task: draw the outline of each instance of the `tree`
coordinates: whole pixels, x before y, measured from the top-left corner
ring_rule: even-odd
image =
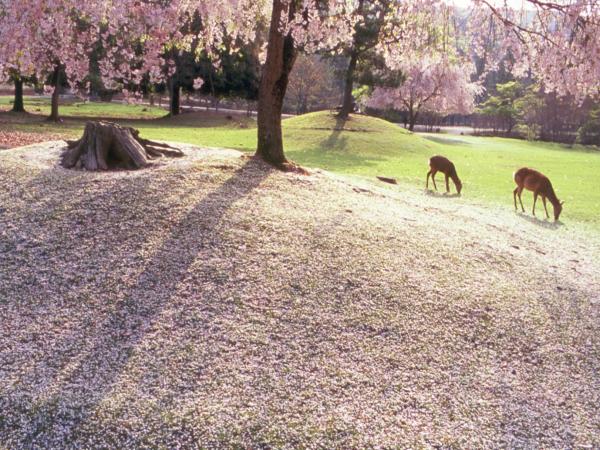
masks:
[[[252,39],[258,22],[257,17],[262,3],[249,0],[227,0],[216,2],[205,0],[166,0],[158,1],[121,0],[111,3],[105,15],[106,31],[102,33],[102,44],[106,51],[99,65],[103,80],[106,86],[116,83],[124,86],[125,94],[134,94],[133,90],[145,83],[168,83],[175,98],[181,87],[181,82],[187,74],[177,73],[177,70],[188,71],[184,66],[192,64],[193,59],[204,55],[215,56],[218,49],[222,48],[226,39],[247,41]],[[173,113],[177,112],[177,103],[176,98],[173,102]]]
[[[339,99],[338,95],[339,91],[335,83],[333,70],[330,65],[330,59],[324,59],[316,55],[300,55],[291,74],[289,85],[286,96],[285,101],[286,108],[293,110],[298,114],[303,114],[312,110],[316,107],[322,109],[334,106]]]
[[[352,94],[353,86],[355,79],[355,72],[362,58],[378,45],[383,37],[382,31],[389,31],[389,26],[384,28],[385,20],[393,4],[393,0],[358,0],[356,8],[353,13],[357,18],[354,27],[353,39],[349,45],[343,46],[342,54],[348,58],[348,64],[344,78],[344,86],[342,106],[339,113],[339,118],[346,119],[353,110],[354,103]]]
[[[14,84],[14,98],[12,112],[24,112],[23,87],[26,78],[34,72],[33,59],[28,53],[29,48],[23,45],[23,27],[19,27],[20,16],[13,16],[14,12],[14,4],[3,1],[0,4],[0,70],[7,80]]]
[[[284,155],[281,119],[283,103],[293,65],[297,56],[297,50],[292,32],[286,30],[280,24],[293,22],[298,12],[301,8],[301,2],[297,0],[273,0],[266,59],[262,73],[259,90],[258,115],[258,136],[257,155],[266,161],[283,168],[288,167],[288,163]]]
[[[52,91],[51,120],[58,120],[59,95],[61,86],[66,79],[73,88],[86,88],[82,84],[89,71],[89,56],[98,37],[98,31],[105,5],[103,1],[86,2],[74,0],[2,0],[2,33],[8,40],[8,44],[3,45],[2,56],[4,63],[18,58],[17,68],[19,81],[23,75],[35,75],[38,80],[47,82]]]
[[[479,112],[482,114],[493,118],[500,122],[507,134],[511,133],[518,120],[520,111],[516,102],[523,93],[524,87],[517,81],[511,81],[506,83],[496,85],[497,94],[489,97],[481,106]]]
[[[404,64],[401,69],[406,79],[399,88],[389,88],[381,87],[375,89],[368,103],[369,107],[376,109],[384,109],[389,108],[406,110],[408,116],[409,130],[413,131],[419,115],[422,111],[431,111],[436,113],[445,114],[455,113],[466,114],[472,112],[474,105],[474,97],[479,91],[479,87],[470,81],[471,68],[457,65],[444,58],[440,59],[427,59]]]
[[[560,3],[538,0],[526,0],[521,10],[510,9],[507,2],[502,9],[485,0],[476,0],[469,14],[468,37],[477,53],[482,50],[479,44],[492,21],[499,31],[498,49],[486,62],[492,66],[510,51],[516,63],[509,69],[519,75],[532,70],[539,76],[546,89],[580,95],[590,93],[597,95],[597,76],[600,72],[597,39],[600,26],[600,3],[571,0]],[[283,149],[279,101],[285,92],[290,71],[295,59],[298,46],[307,41],[324,43],[330,49],[337,44],[351,41],[355,18],[338,8],[334,1],[304,2],[273,0],[270,32],[259,102],[258,142],[257,155],[276,164],[286,163]],[[439,41],[431,40],[431,36],[440,30],[430,25],[438,13],[447,14],[447,8],[440,7],[442,2],[433,1],[394,2],[394,7],[386,17],[383,27],[397,24],[387,40],[379,44],[389,66],[394,69],[400,62],[431,55]],[[333,17],[338,20],[322,20]],[[344,25],[350,24],[350,32]]]

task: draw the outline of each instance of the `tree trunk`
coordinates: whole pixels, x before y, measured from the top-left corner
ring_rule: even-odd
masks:
[[[170,81],[170,100],[169,113],[172,117],[180,114],[180,94],[181,88],[178,81],[174,77]]]
[[[25,112],[24,106],[23,91],[23,80],[19,77],[14,77],[14,84],[15,88],[14,93],[14,101],[13,105],[12,112],[16,112],[20,113]]]
[[[60,65],[57,65],[52,76],[52,85],[54,86],[54,90],[52,94],[51,103],[51,114],[47,120],[57,122],[60,120],[59,115],[59,102],[61,74],[61,69]]]
[[[108,122],[87,122],[83,137],[76,141],[68,141],[68,148],[62,155],[62,165],[66,168],[83,168],[89,170],[132,169],[147,167],[153,160],[164,156],[177,157],[183,156],[183,152],[166,144],[155,142],[140,138],[137,130]]]
[[[258,137],[257,156],[274,165],[282,167],[288,162],[284,156],[281,122],[281,117],[284,99],[289,80],[289,76],[297,55],[292,36],[283,34],[280,29],[281,19],[283,15],[294,17],[299,0],[292,0],[286,4],[285,0],[273,0],[273,7],[270,27],[266,61],[264,66],[259,89],[258,116]]]
[[[352,95],[353,86],[355,69],[357,64],[358,56],[357,52],[353,51],[351,54],[349,64],[345,75],[345,79],[342,108],[339,113],[339,117],[343,119],[348,119],[349,115],[354,109],[354,99]]]
[[[416,112],[411,108],[409,111],[409,131],[413,132],[415,127],[418,115],[418,112]]]

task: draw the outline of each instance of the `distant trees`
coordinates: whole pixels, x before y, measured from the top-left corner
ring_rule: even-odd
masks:
[[[467,114],[473,111],[475,95],[480,91],[478,85],[470,81],[471,70],[467,67],[458,65],[444,58],[437,58],[409,62],[400,66],[405,78],[399,88],[391,88],[379,87],[375,89],[367,104],[370,108],[379,109],[395,109],[405,111],[408,117],[409,130],[413,130],[420,113],[424,111],[446,114],[454,113]]]
[[[341,50],[336,49],[338,54],[345,56],[348,60],[348,64],[344,74],[344,85],[342,105],[339,114],[340,118],[347,118],[349,114],[353,111],[354,101],[352,93],[356,75],[357,68],[364,59],[370,54],[375,53],[375,48],[380,44],[384,32],[390,28],[385,28],[386,22],[386,17],[391,10],[393,5],[393,0],[358,0],[355,8],[352,14],[355,18],[354,29],[352,40],[348,43],[341,43],[339,46]]]
[[[502,134],[529,139],[538,139],[551,141],[573,143],[579,134],[579,140],[588,142],[593,134],[595,120],[594,113],[597,104],[590,98],[583,100],[577,100],[574,96],[568,95],[561,96],[553,92],[549,93],[545,92],[538,83],[534,83],[529,80],[522,81],[516,80],[496,85],[494,91],[480,106],[473,118],[473,124],[475,128],[486,134]]]
[[[303,114],[312,110],[330,108],[336,105],[339,100],[339,90],[335,78],[334,70],[331,66],[331,60],[315,55],[300,55],[297,60],[290,77],[290,81],[286,95],[285,104],[289,110],[293,111],[298,114]]]
[[[257,100],[260,76],[260,63],[258,58],[259,48],[256,42],[246,42],[239,40],[235,42],[227,40],[222,46],[214,51],[214,57],[204,53],[194,66],[194,79],[202,78],[203,82],[202,87],[196,90],[204,95],[209,95],[216,101],[224,97],[231,97],[253,101]],[[191,86],[189,80],[185,87],[189,90]],[[217,59],[218,65],[213,61]]]
[[[503,84],[497,84],[496,89],[497,93],[486,99],[478,109],[478,112],[485,117],[494,118],[492,122],[495,132],[500,128],[506,131],[507,134],[510,134],[517,123],[521,112],[517,107],[516,102],[523,93],[524,87],[517,81],[510,81]]]
[[[581,125],[577,131],[577,135],[576,142],[586,145],[600,145],[600,105],[595,105],[590,111],[585,121]]]

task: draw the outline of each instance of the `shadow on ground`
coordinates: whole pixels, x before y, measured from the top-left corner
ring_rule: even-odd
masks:
[[[24,387],[17,383],[3,390],[0,405],[5,412],[11,404],[16,416],[20,409],[29,411],[27,423],[12,423],[11,419],[0,416],[0,435],[11,429],[28,430],[20,443],[26,448],[37,448],[38,444],[52,442],[59,443],[72,442],[79,428],[94,420],[95,411],[118,380],[134,352],[163,310],[168,305],[178,286],[201,251],[206,248],[215,248],[214,240],[218,238],[217,228],[220,221],[234,203],[248,195],[268,177],[272,169],[261,161],[249,160],[216,189],[205,196],[173,228],[167,238],[146,264],[142,271],[123,297],[99,324],[90,323],[89,327],[94,330],[91,349],[80,343],[85,342],[80,333],[67,334],[74,342],[62,342],[53,349],[46,349],[42,366],[54,366],[53,360],[68,347],[73,367],[60,367],[55,372],[55,379],[48,383],[53,386],[50,392],[44,392],[44,386],[30,386],[32,397],[21,399],[18,393]],[[77,392],[88,392],[87,402],[65,408]],[[89,386],[96,386],[92,393]]]
[[[424,194],[431,197],[442,198],[456,198],[461,197],[461,194],[455,193],[441,193],[441,192],[428,189],[424,189]]]
[[[469,146],[474,145],[471,143],[463,140],[450,138],[440,137],[427,135],[423,135],[424,138],[430,141],[444,145],[463,146]]]
[[[526,215],[528,214],[521,212],[516,212],[517,216],[524,220],[541,227],[549,229],[558,229],[564,225],[564,223],[560,221],[555,221],[552,219],[540,219],[535,216]]]

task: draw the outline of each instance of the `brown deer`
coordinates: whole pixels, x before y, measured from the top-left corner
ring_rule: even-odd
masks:
[[[523,189],[533,191],[534,200],[532,213],[535,217],[535,207],[538,196],[541,194],[547,218],[549,218],[546,202],[546,198],[552,203],[554,210],[554,215],[555,221],[558,221],[562,208],[563,203],[557,197],[550,181],[545,175],[533,169],[527,168],[522,168],[514,173],[513,177],[517,187],[513,192],[515,210],[517,210],[517,196],[518,196],[522,211],[525,212],[522,201],[521,196]]]
[[[430,170],[427,174],[426,187],[427,189],[430,175],[434,186],[437,192],[437,186],[434,178],[437,172],[441,172],[445,174],[446,192],[450,193],[449,184],[449,177],[453,180],[455,186],[458,194],[460,195],[462,188],[462,183],[457,174],[454,164],[447,158],[438,155],[431,157],[429,161]]]

